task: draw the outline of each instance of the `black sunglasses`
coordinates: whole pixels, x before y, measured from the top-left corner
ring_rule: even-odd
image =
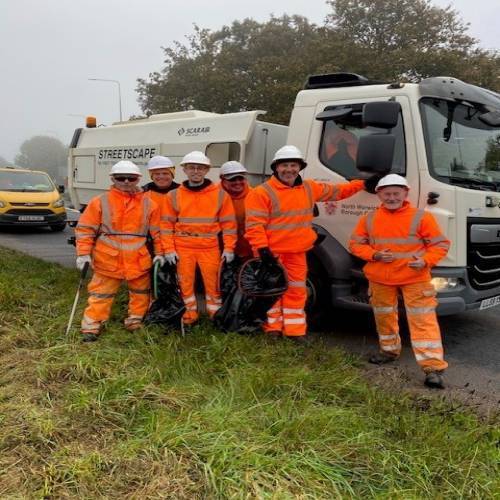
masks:
[[[119,175],[115,175],[114,178],[115,180],[121,182],[125,182],[127,179],[130,183],[131,182],[138,180],[139,177],[137,176]]]

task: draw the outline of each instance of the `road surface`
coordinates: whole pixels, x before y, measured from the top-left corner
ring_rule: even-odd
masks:
[[[482,408],[493,409],[498,408],[500,397],[500,306],[486,311],[465,313],[440,319],[444,340],[446,358],[450,365],[446,373],[446,381],[449,386],[447,394],[456,394],[470,403]],[[32,229],[22,228],[0,229],[0,246],[11,248],[51,262],[59,263],[66,267],[75,267],[75,248],[67,244],[67,238],[75,234],[70,226],[64,232],[54,234],[49,228],[38,228]],[[377,339],[371,314],[333,311],[334,317],[330,329],[321,335],[329,345],[337,345],[360,354],[365,358],[377,348]],[[416,364],[409,346],[408,332],[403,328],[403,356],[397,363],[380,367],[366,364],[370,378],[378,379],[383,383],[385,379],[407,384],[411,388],[420,388],[423,377]]]

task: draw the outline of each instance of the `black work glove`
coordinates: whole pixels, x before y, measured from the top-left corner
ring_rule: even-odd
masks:
[[[266,247],[258,249],[258,251],[260,258],[265,265],[272,265],[276,263],[277,261],[275,257],[272,253],[268,247]]]
[[[386,174],[374,174],[368,178],[364,181],[364,190],[368,192],[368,193],[375,194],[375,190],[376,186],[382,177],[383,178]]]

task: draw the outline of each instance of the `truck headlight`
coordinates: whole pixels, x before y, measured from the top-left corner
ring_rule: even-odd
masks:
[[[64,200],[65,199],[61,198],[52,204],[54,208],[59,208],[64,206]]]
[[[431,283],[434,287],[437,292],[448,290],[455,288],[459,283],[459,279],[457,278],[456,278],[435,277],[431,279]]]

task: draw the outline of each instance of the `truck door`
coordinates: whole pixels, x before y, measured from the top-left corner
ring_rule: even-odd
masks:
[[[307,153],[308,165],[305,172],[306,177],[322,181],[340,183],[361,177],[356,168],[356,156],[359,139],[362,135],[385,132],[384,130],[371,127],[364,127],[362,123],[362,106],[369,101],[387,100],[388,97],[364,99],[359,101],[338,101],[334,103],[321,102],[317,104],[315,112],[316,119],[312,127]],[[345,246],[359,217],[378,206],[379,202],[376,196],[363,191],[350,198],[334,202],[318,204],[319,215],[314,222],[323,227]],[[396,127],[391,131],[396,137],[396,148],[391,172],[405,176],[412,187],[410,191],[411,201],[416,204],[418,200],[418,170],[414,164],[409,168],[407,145],[405,137],[405,123],[409,123],[412,131],[409,106],[406,97],[402,96],[402,110]]]

